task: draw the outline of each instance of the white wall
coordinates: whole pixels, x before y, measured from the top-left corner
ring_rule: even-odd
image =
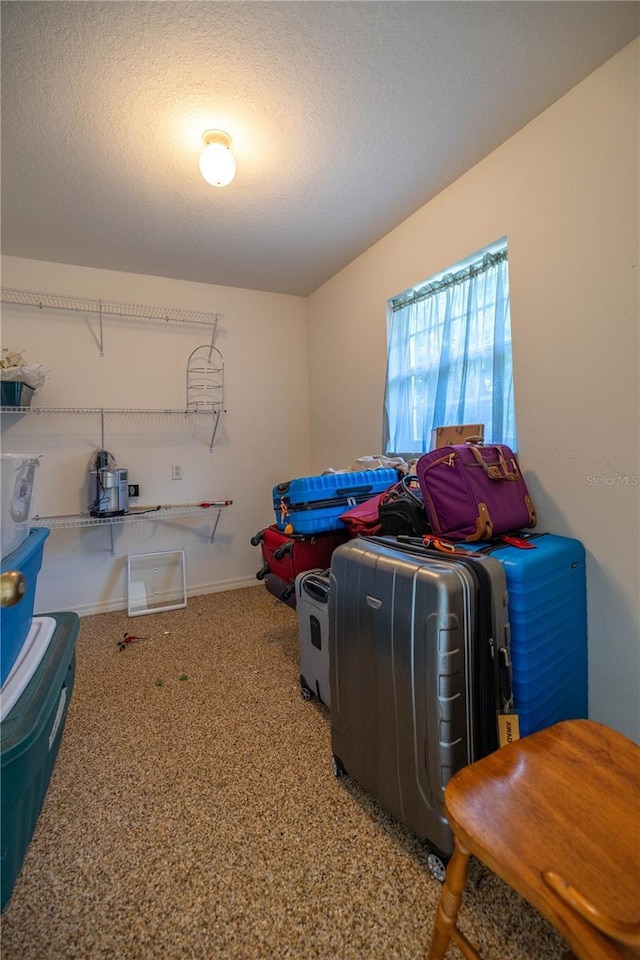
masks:
[[[222,512],[214,542],[209,542],[213,512],[168,523],[152,521],[114,527],[115,556],[111,557],[109,531],[105,527],[53,531],[46,543],[43,568],[37,583],[36,612],[71,609],[81,614],[126,606],[126,555],[185,548],[188,592],[193,594],[257,583],[255,573],[261,564],[260,549],[250,545],[250,537],[273,521],[271,489],[279,481],[309,473],[309,443],[306,302],[301,298],[7,257],[2,259],[2,286],[29,290],[223,313],[215,343],[224,356],[226,416],[222,416],[213,450],[209,451],[210,423],[200,417],[195,435],[179,417],[107,416],[105,446],[129,472],[129,481],[141,484],[140,504],[181,503],[214,499],[233,499],[233,505]],[[2,304],[2,346],[21,352],[50,371],[46,384],[34,395],[33,404],[49,407],[183,408],[187,359],[193,348],[210,341],[210,328],[105,318],[103,359],[85,317],[66,312]],[[101,446],[99,417],[74,414],[29,416],[3,415],[2,451],[43,453],[34,508],[40,516],[87,512],[86,473],[91,454]],[[184,480],[171,481],[172,463],[182,464]]]
[[[385,306],[388,298],[442,270],[504,235],[508,236],[516,411],[520,458],[541,518],[540,529],[581,538],[588,551],[590,715],[640,740],[638,572],[639,512],[638,332],[639,328],[638,264],[639,246],[638,70],[640,47],[635,41],[316,292],[309,300],[312,469],[349,463],[357,456],[380,451],[386,351]]]

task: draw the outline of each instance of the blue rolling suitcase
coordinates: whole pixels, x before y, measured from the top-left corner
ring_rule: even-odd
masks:
[[[586,718],[588,714],[587,631],[585,551],[581,541],[552,534],[518,533],[518,537],[526,541],[533,549],[523,549],[503,543],[457,545],[467,549],[489,554],[502,563],[506,575],[511,633],[511,651],[514,706],[519,715],[520,732],[522,736],[536,732],[562,720]]]
[[[307,535],[334,530],[347,530],[346,526],[339,516],[350,508],[371,498],[398,481],[398,472],[394,469],[383,469],[321,475],[295,479],[277,484],[273,489],[273,506],[278,529],[292,528],[288,532]]]

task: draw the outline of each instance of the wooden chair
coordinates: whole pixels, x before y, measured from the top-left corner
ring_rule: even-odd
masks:
[[[541,912],[556,928],[572,949],[567,956],[584,960],[614,960],[640,957],[640,747],[617,732],[591,720],[568,720],[507,745],[456,773],[445,789],[445,811],[454,834],[455,848],[447,869],[427,960],[442,960],[453,941],[467,960],[481,960],[480,955],[455,925],[465,885],[470,854],[476,857]]]

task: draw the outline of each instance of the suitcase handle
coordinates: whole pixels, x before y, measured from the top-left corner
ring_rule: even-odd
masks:
[[[373,485],[367,485],[358,487],[336,488],[336,496],[345,496],[347,497],[356,496],[369,493],[373,490]]]
[[[511,662],[509,650],[506,646],[502,646],[498,649],[499,665],[500,687],[500,693],[502,704],[502,712],[510,712],[513,708],[513,700],[512,677]]]
[[[499,447],[495,447],[483,448],[495,451],[497,458],[497,462],[488,463],[482,456],[479,449],[476,445],[470,444],[469,446],[478,465],[483,469],[490,480],[518,481],[519,477],[516,463],[513,458],[510,463],[514,470],[509,470],[509,467]]]
[[[285,556],[290,556],[293,554],[294,544],[293,542],[289,542],[282,544],[276,548],[273,555],[275,560],[281,560]]]
[[[302,584],[303,590],[312,598],[322,603],[327,603],[329,595],[329,585],[327,581],[315,575],[309,575],[303,579]]]
[[[417,475],[412,474],[406,474],[398,482],[387,489],[383,494],[383,498],[381,505],[391,502],[406,495],[410,499],[416,503],[420,508],[424,509],[424,503],[421,494],[411,487],[412,483],[414,487],[419,483]]]

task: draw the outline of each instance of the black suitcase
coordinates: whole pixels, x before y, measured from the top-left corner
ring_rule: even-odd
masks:
[[[264,575],[264,583],[267,591],[278,600],[284,603],[295,610],[296,606],[295,584],[284,580],[275,574],[268,572]]]
[[[444,867],[453,849],[453,838],[444,813],[444,789],[451,776],[463,766],[495,750],[498,745],[498,713],[508,714],[511,704],[507,595],[504,569],[496,559],[447,555],[392,538],[357,538],[336,549],[332,557],[329,600],[330,646],[331,740],[335,775],[348,773],[395,818],[407,826],[430,847],[428,866],[439,881],[444,878]]]

